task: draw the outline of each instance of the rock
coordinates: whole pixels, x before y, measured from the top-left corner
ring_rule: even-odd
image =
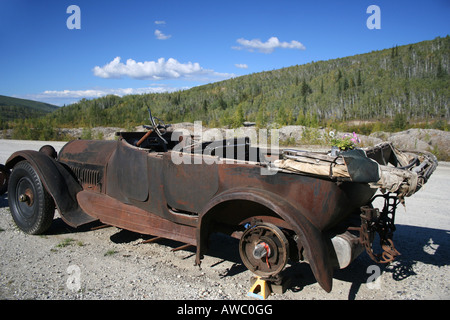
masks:
[[[365,147],[375,145],[384,141],[391,141],[397,149],[408,150],[412,150],[433,152],[437,156],[439,160],[450,161],[450,132],[433,129],[409,129],[404,131],[393,133],[380,131],[372,133],[369,136],[361,135],[356,132],[361,140],[361,146]],[[259,143],[263,143],[267,140],[270,145],[271,127],[265,131],[260,131],[260,129],[254,126],[244,126],[236,129],[216,128],[210,128],[202,126],[200,122],[196,127],[194,123],[186,122],[180,123],[172,124],[172,130],[187,130],[191,135],[198,134],[200,129],[204,140],[213,140],[235,137],[250,136],[252,144]],[[277,129],[279,146],[283,148],[288,147],[322,146],[327,148],[331,147],[330,142],[329,129],[321,128],[309,128],[302,126],[291,125],[282,127]],[[126,131],[126,129],[117,127],[95,127],[90,129],[90,134],[93,139],[115,140],[115,132]],[[61,128],[58,133],[75,138],[80,138],[83,134],[83,128]],[[137,126],[131,130],[143,132],[147,130],[141,126]],[[344,135],[346,132],[336,132],[335,135],[339,137]]]
[[[448,161],[450,160],[450,132],[433,129],[408,129],[408,130],[396,133],[380,132],[372,133],[370,137],[392,142],[397,148],[405,150],[412,150],[432,152],[437,156],[439,160]]]

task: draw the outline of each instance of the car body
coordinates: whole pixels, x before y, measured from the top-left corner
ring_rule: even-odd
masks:
[[[210,234],[220,232],[240,239],[238,248],[244,264],[255,274],[265,279],[278,280],[289,259],[292,263],[303,261],[308,262],[318,282],[325,291],[331,291],[333,268],[345,268],[365,247],[375,260],[379,256],[370,252],[374,233],[382,230],[373,223],[386,215],[371,206],[373,198],[380,188],[387,189],[389,195],[399,200],[417,191],[430,176],[438,162],[431,154],[416,154],[413,161],[405,160],[409,167],[402,166],[401,153],[388,143],[348,155],[331,156],[327,153],[313,153],[296,150],[283,150],[274,158],[265,149],[252,145],[249,138],[234,138],[215,141],[193,141],[194,137],[155,123],[150,114],[152,125],[147,132],[120,132],[113,141],[77,140],[68,142],[57,155],[49,145],[39,151],[24,150],[16,152],[6,161],[6,168],[10,171],[8,188],[10,207],[14,220],[23,231],[33,234],[44,233],[52,222],[55,206],[64,221],[74,228],[98,220],[106,224],[143,234],[176,240],[196,247],[196,264],[200,265],[203,256],[207,251]],[[394,187],[381,182],[381,168],[400,171],[402,177]],[[325,174],[313,170],[289,167],[288,161],[325,168]],[[391,241],[393,235],[389,232],[382,237],[386,244],[388,240],[392,246],[385,250],[394,259],[396,251]],[[335,174],[340,165],[348,174]],[[412,187],[407,192],[401,186]],[[413,179],[416,185],[410,186]]]

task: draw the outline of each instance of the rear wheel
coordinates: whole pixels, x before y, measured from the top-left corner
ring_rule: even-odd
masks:
[[[282,271],[288,261],[289,255],[289,244],[288,240],[282,231],[275,225],[268,223],[258,223],[253,226],[249,227],[243,234],[240,240],[239,249],[241,258],[245,266],[251,271],[257,275],[263,277],[274,277]]]
[[[29,234],[41,234],[48,230],[54,217],[55,207],[53,200],[43,186],[41,181],[35,169],[26,161],[22,161],[15,166],[9,178],[8,191],[9,205],[13,219],[18,227],[23,231]]]

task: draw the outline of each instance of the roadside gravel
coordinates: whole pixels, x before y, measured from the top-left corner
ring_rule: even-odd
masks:
[[[0,198],[0,299],[36,299],[40,300],[59,299],[106,300],[112,299],[185,300],[255,300],[247,295],[252,274],[241,263],[237,248],[237,241],[220,235],[213,235],[211,248],[202,263],[202,268],[194,266],[195,248],[174,251],[181,243],[165,240],[141,244],[150,237],[111,227],[92,230],[93,224],[76,230],[68,226],[56,215],[51,228],[44,236],[33,236],[25,234],[16,227],[11,217],[6,193]],[[396,220],[397,230],[395,236],[396,247],[402,254],[398,260],[388,265],[375,266],[365,252],[347,268],[342,270],[335,270],[332,293],[326,293],[316,282],[308,265],[304,263],[288,266],[287,274],[292,276],[291,284],[284,294],[272,294],[268,300],[390,300],[431,299],[448,300],[450,296],[450,211],[449,207],[450,181],[450,163],[441,163],[424,189],[406,200],[406,209],[398,208]],[[4,163],[13,150],[27,149],[38,150],[45,142],[0,140],[0,163]],[[51,143],[58,151],[65,143]],[[376,282],[366,282],[376,277]]]

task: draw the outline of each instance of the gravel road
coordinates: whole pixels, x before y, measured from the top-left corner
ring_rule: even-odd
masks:
[[[247,296],[252,275],[242,264],[239,257],[236,240],[219,235],[213,237],[212,246],[202,263],[202,268],[194,266],[195,248],[171,251],[182,244],[173,241],[165,240],[142,244],[149,237],[112,227],[93,230],[92,225],[75,230],[66,225],[57,215],[49,231],[43,236],[33,236],[25,234],[16,227],[11,217],[8,205],[7,193],[0,198],[0,299],[39,299],[78,299],[91,300],[96,299],[207,300],[228,299],[250,301],[256,299]],[[288,266],[287,273],[293,274],[290,286],[284,294],[271,294],[268,300],[392,300],[431,299],[446,300],[450,298],[450,212],[449,205],[450,183],[450,163],[441,163],[425,187],[406,201],[406,209],[399,208],[396,217],[397,230],[394,238],[397,248],[402,254],[396,261],[388,265],[374,265],[365,252],[346,269],[335,270],[332,293],[326,293],[316,282],[308,265],[304,263]],[[6,160],[15,150],[28,149],[38,150],[45,142],[0,140],[0,163],[4,164]],[[58,151],[64,143],[51,143]]]

